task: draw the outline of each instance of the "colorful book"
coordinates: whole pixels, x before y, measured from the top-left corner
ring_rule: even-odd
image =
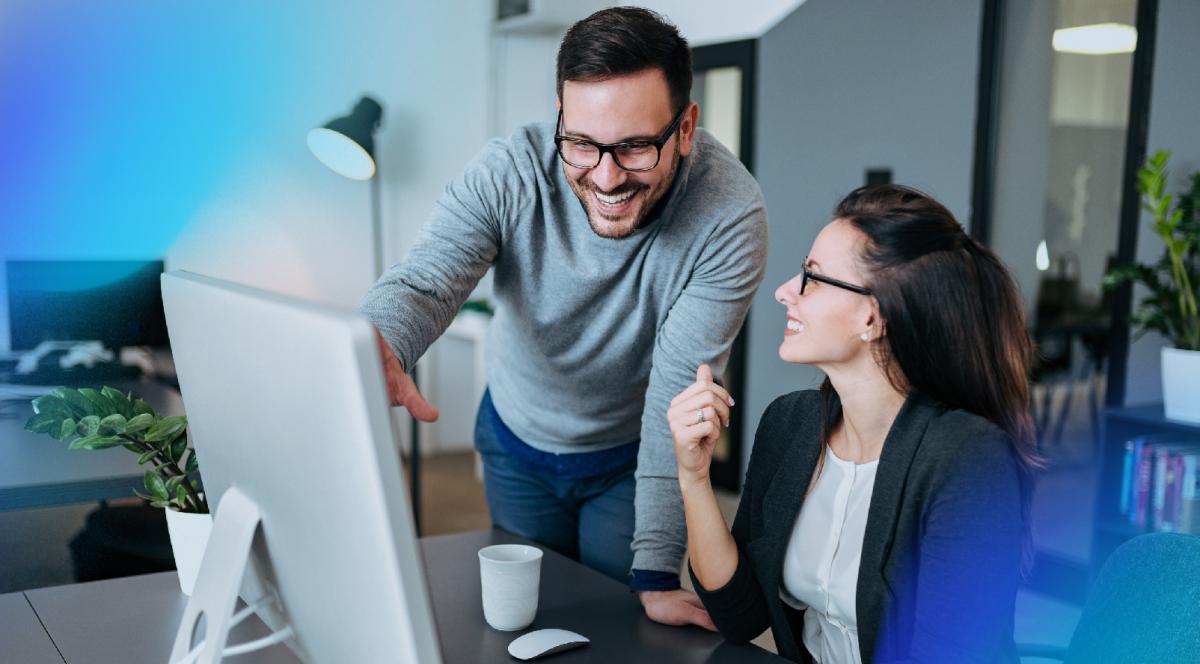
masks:
[[[1131,512],[1131,520],[1134,525],[1143,529],[1147,524],[1147,518],[1150,511],[1154,459],[1153,458],[1153,446],[1146,443],[1144,439],[1139,438],[1138,442],[1136,474],[1133,489],[1133,500]]]
[[[1179,532],[1195,534],[1200,534],[1200,479],[1200,453],[1193,452],[1181,456],[1183,468],[1180,481],[1180,491]]]
[[[1122,468],[1122,481],[1119,500],[1119,514],[1129,516],[1133,495],[1132,488],[1135,474],[1136,460],[1136,452],[1140,439],[1130,439],[1125,441]]]

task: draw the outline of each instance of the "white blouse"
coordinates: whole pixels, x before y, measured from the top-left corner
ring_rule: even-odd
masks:
[[[805,499],[793,529],[784,560],[782,598],[789,605],[804,612],[804,645],[818,664],[861,663],[856,616],[856,589],[865,529],[878,460],[859,465],[839,458],[827,447],[825,464],[813,490]]]

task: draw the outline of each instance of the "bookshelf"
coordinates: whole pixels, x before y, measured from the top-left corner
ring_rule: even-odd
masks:
[[[1196,451],[1200,453],[1200,425],[1165,419],[1162,403],[1153,405],[1109,408],[1104,411],[1101,423],[1100,463],[1089,571],[1093,580],[1109,556],[1119,545],[1136,536],[1154,530],[1149,526],[1141,527],[1131,523],[1129,517],[1121,513],[1120,504],[1124,471],[1125,442],[1139,436],[1168,434],[1194,441]]]

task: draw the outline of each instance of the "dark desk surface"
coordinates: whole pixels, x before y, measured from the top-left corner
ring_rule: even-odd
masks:
[[[544,548],[538,611],[533,626],[520,633],[499,632],[489,627],[483,618],[477,550],[492,543],[532,543],[500,530],[487,530],[421,539],[422,546],[445,663],[519,663],[507,653],[508,644],[520,634],[539,628],[560,628],[577,632],[592,640],[588,646],[544,659],[555,664],[597,662],[625,664],[636,662],[675,663],[734,663],[779,662],[786,661],[753,645],[736,646],[725,642],[722,637],[697,627],[668,627],[647,619],[637,598],[622,584]]]
[[[6,408],[0,420],[0,511],[129,497],[133,495],[133,489],[142,487],[145,468],[137,465],[137,457],[123,448],[91,451],[68,449],[67,443],[61,443],[44,434],[35,434],[24,430],[24,422],[33,414],[31,406],[20,408]],[[159,384],[147,381],[141,382],[113,383],[114,387],[143,398],[160,414],[183,414],[181,397],[177,391]]]
[[[46,661],[135,664],[142,662],[160,664],[165,661],[186,603],[173,572],[35,590],[0,597],[0,639],[7,658],[9,646],[37,648],[47,632],[63,658]],[[646,618],[636,598],[622,584],[548,550],[543,560],[539,608],[533,628],[554,627],[574,630],[592,639],[589,646],[541,660],[558,664],[597,662],[625,664],[644,661],[665,664],[673,662],[747,663],[784,661],[754,646],[733,646],[719,636],[694,627],[681,628],[659,625]],[[421,543],[445,664],[516,663],[507,653],[507,645],[520,634],[495,631],[486,625],[482,614],[477,550],[492,543],[529,543],[502,531],[478,531],[423,539]],[[257,653],[233,658],[235,662],[297,662],[285,646],[275,646]],[[236,630],[233,643],[264,635],[267,629],[253,616]],[[44,631],[24,630],[20,639],[8,638],[9,604],[15,616],[31,625],[44,624]],[[34,611],[22,612],[17,600],[27,598]]]

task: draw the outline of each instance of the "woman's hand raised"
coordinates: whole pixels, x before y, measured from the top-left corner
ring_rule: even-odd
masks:
[[[697,368],[696,381],[673,399],[667,413],[668,422],[673,436],[680,483],[707,482],[714,448],[723,428],[728,428],[730,409],[734,402],[726,390],[714,382],[710,368],[706,363]]]

